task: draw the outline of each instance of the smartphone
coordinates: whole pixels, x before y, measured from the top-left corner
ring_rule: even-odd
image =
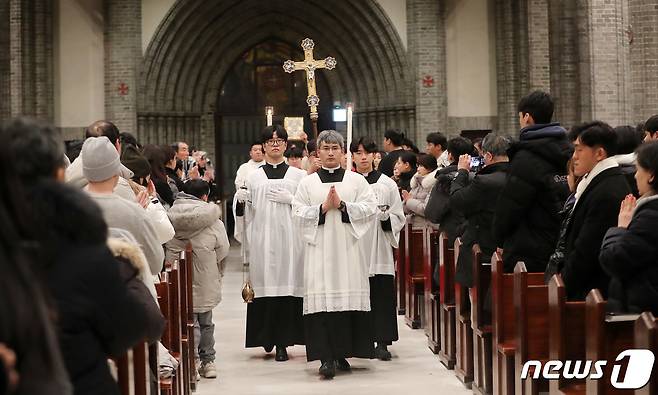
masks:
[[[483,158],[479,157],[472,157],[471,160],[470,164],[470,168],[473,170],[479,169],[482,167],[483,163]]]

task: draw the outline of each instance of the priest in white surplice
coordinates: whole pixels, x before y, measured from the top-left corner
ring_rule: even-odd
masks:
[[[307,361],[321,360],[320,374],[327,378],[334,377],[336,369],[351,370],[346,357],[372,358],[374,354],[368,274],[368,265],[360,256],[358,241],[372,226],[377,204],[375,196],[364,177],[351,171],[346,171],[340,166],[344,151],[344,142],[342,136],[334,130],[321,132],[317,140],[317,150],[323,168],[301,180],[293,202],[293,213],[301,222],[301,236],[305,240],[304,257],[304,319]]]
[[[243,243],[244,225],[244,212],[245,208],[244,203],[246,196],[246,184],[247,180],[251,174],[264,164],[264,153],[261,141],[253,142],[249,152],[250,160],[240,165],[236,173],[235,182],[236,193],[233,200],[233,213],[235,221],[234,228],[234,237],[238,242]],[[246,245],[242,252],[246,254]],[[247,261],[247,256],[242,257]]]
[[[251,174],[246,182],[247,199],[246,234],[250,251],[250,276],[256,299],[247,306],[246,347],[263,347],[267,353],[276,347],[275,361],[288,361],[286,347],[298,344],[304,344],[304,337],[302,307],[303,299],[303,243],[298,233],[292,213],[292,201],[300,180],[306,176],[306,172],[287,165],[284,159],[288,136],[285,129],[279,125],[266,127],[261,135],[265,154],[265,164]]]
[[[374,154],[378,152],[376,144],[370,138],[362,138],[352,143],[350,148],[357,170],[369,183],[377,199],[378,210],[373,222],[373,226],[359,241],[360,250],[365,261],[369,263],[371,312],[374,328],[373,336],[376,342],[375,355],[379,360],[391,360],[391,354],[386,347],[398,339],[396,296],[395,290],[393,249],[398,247],[400,232],[404,226],[406,221],[402,203],[397,185],[393,180],[373,168]]]

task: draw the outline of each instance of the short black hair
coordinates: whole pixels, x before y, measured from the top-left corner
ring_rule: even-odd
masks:
[[[540,124],[546,124],[551,122],[554,111],[554,103],[550,95],[545,92],[537,90],[522,98],[518,105],[518,112],[523,114],[527,113],[531,115],[535,123]]]
[[[644,125],[644,130],[648,132],[653,135],[654,134],[658,131],[658,115],[654,115],[647,120]]]
[[[5,146],[6,160],[13,168],[12,172],[25,184],[31,184],[40,180],[54,178],[56,170],[64,166],[64,145],[59,132],[51,125],[29,118],[15,118],[7,121],[0,126],[0,138]]]
[[[142,147],[135,136],[133,134],[126,132],[121,132],[120,135],[120,139],[123,149],[123,146],[131,145],[139,149],[143,148]]]
[[[638,133],[637,128],[629,125],[625,126],[620,126],[615,128],[614,130],[617,135],[617,154],[628,154],[633,153],[642,142],[644,136],[644,132]]]
[[[422,166],[431,172],[435,170],[438,166],[436,158],[430,155],[426,154],[421,154],[417,156],[417,164],[418,166]]]
[[[279,125],[271,125],[273,126],[268,126],[264,128],[261,134],[261,141],[263,145],[269,140],[273,138],[274,132],[277,134],[277,138],[282,139],[287,142],[288,138],[287,132],[283,126]]]
[[[406,151],[401,154],[400,154],[399,158],[402,162],[407,163],[413,168],[415,169],[417,166],[417,155],[412,152],[408,151]]]
[[[261,150],[262,149],[262,145],[263,145],[262,141],[253,141],[250,146],[250,150],[254,148],[253,147],[257,145],[260,146],[261,146]]]
[[[402,146],[405,137],[404,133],[397,129],[390,129],[386,131],[385,130],[384,137],[387,139],[391,140],[392,144],[397,147]]]
[[[419,154],[420,151],[419,150],[417,146],[409,139],[405,137],[403,140],[402,145],[405,146],[406,146],[412,150],[415,154]]]
[[[433,132],[435,133],[429,133],[426,138],[426,143],[431,143],[435,145],[441,145],[442,149],[445,150],[447,146],[447,139],[442,133],[438,132]]]
[[[294,146],[289,148],[284,152],[284,156],[287,158],[303,158],[304,154],[303,149],[297,146]]]
[[[654,141],[650,141],[639,146],[636,152],[637,154],[637,164],[641,167],[649,172],[654,176],[654,180],[648,183],[654,192],[658,192],[658,142]]]
[[[353,141],[350,146],[350,152],[354,153],[358,151],[360,145],[362,145],[367,153],[374,153],[378,152],[377,146],[375,142],[371,138],[365,137],[360,137],[357,141]]]
[[[608,157],[616,155],[617,151],[618,136],[614,129],[607,123],[600,121],[594,121],[581,124],[573,127],[568,135],[570,141],[574,142],[579,138],[583,144],[589,147],[594,147],[601,146],[606,152]]]
[[[317,144],[315,139],[311,139],[313,140],[309,140],[307,144],[306,143],[307,151],[309,154],[315,154],[315,153],[317,149]]]
[[[205,181],[200,179],[188,180],[184,185],[183,190],[186,194],[191,195],[197,198],[201,199],[201,197],[205,195],[209,195],[210,191],[210,185]]]
[[[450,139],[447,144],[447,151],[452,155],[453,161],[457,161],[461,155],[469,154],[469,155],[473,153],[474,147],[471,141],[463,137],[459,136]]]
[[[101,120],[93,123],[85,129],[85,139],[91,137],[95,137],[106,136],[114,146],[119,141],[120,137],[120,132],[116,125],[111,122],[103,120]]]

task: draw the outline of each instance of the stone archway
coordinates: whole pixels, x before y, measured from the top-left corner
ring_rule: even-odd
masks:
[[[321,50],[320,54],[330,54],[338,60],[338,67],[326,76],[335,101],[353,101],[356,107],[355,120],[355,135],[368,135],[379,138],[385,127],[399,127],[414,135],[415,127],[414,94],[402,43],[383,10],[374,0],[351,2],[328,2],[320,0],[224,0],[218,1],[178,0],[172,7],[158,28],[145,54],[138,98],[138,133],[141,140],[148,143],[164,143],[183,138],[209,152],[223,165],[228,165],[215,155],[215,114],[219,90],[227,73],[240,55],[260,43],[271,38],[294,44],[307,36],[313,38]]]

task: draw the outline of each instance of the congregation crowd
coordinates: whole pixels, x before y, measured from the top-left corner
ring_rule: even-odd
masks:
[[[466,288],[473,285],[471,246],[478,244],[484,257],[501,250],[507,273],[521,260],[531,272],[544,272],[546,280],[560,273],[570,300],[583,300],[591,289],[600,289],[613,313],[658,311],[658,114],[639,125],[612,126],[599,120],[565,128],[553,120],[554,104],[549,94],[538,90],[521,99],[518,106],[520,133],[490,133],[476,140],[436,133],[427,134],[424,154],[399,130],[386,130],[380,151],[375,142],[362,136],[347,148],[337,131],[324,131],[317,140],[291,140],[281,126],[268,127],[249,150],[250,160],[236,172],[235,217],[247,217],[241,229],[236,219],[236,239],[249,247],[256,300],[248,305],[246,347],[277,348],[276,360],[287,360],[286,346],[305,343],[309,360],[322,360],[320,374],[332,378],[336,369],[349,369],[348,357],[392,358],[387,346],[397,339],[392,250],[406,221],[413,228],[434,227],[445,233],[452,243],[459,236],[464,246],[457,262],[456,280]],[[6,121],[0,128],[3,143],[0,161],[0,394],[114,394],[119,392],[108,361],[144,338],[157,344],[166,322],[159,309],[154,284],[167,260],[173,260],[191,242],[194,253],[194,307],[197,373],[205,378],[216,378],[213,311],[222,299],[222,281],[229,244],[213,168],[206,152],[193,150],[184,141],[165,146],[144,145],[106,120],[88,126],[83,144],[66,147],[53,126],[22,118]],[[159,344],[159,377],[169,376],[176,366],[167,349]],[[291,269],[278,279],[267,278],[267,261],[288,261]],[[328,302],[320,291],[345,285],[356,292]],[[320,261],[363,261],[363,272],[348,266],[308,266]],[[358,252],[331,249],[352,237],[360,241]],[[267,210],[248,217],[263,201],[268,203]],[[365,279],[365,283],[355,284],[345,277]],[[354,327],[348,332],[341,332],[346,321]],[[350,150],[353,163],[346,163],[345,151]],[[351,315],[321,315],[328,312],[347,312]],[[263,273],[253,271],[263,261]],[[259,217],[278,220],[258,222]]]

